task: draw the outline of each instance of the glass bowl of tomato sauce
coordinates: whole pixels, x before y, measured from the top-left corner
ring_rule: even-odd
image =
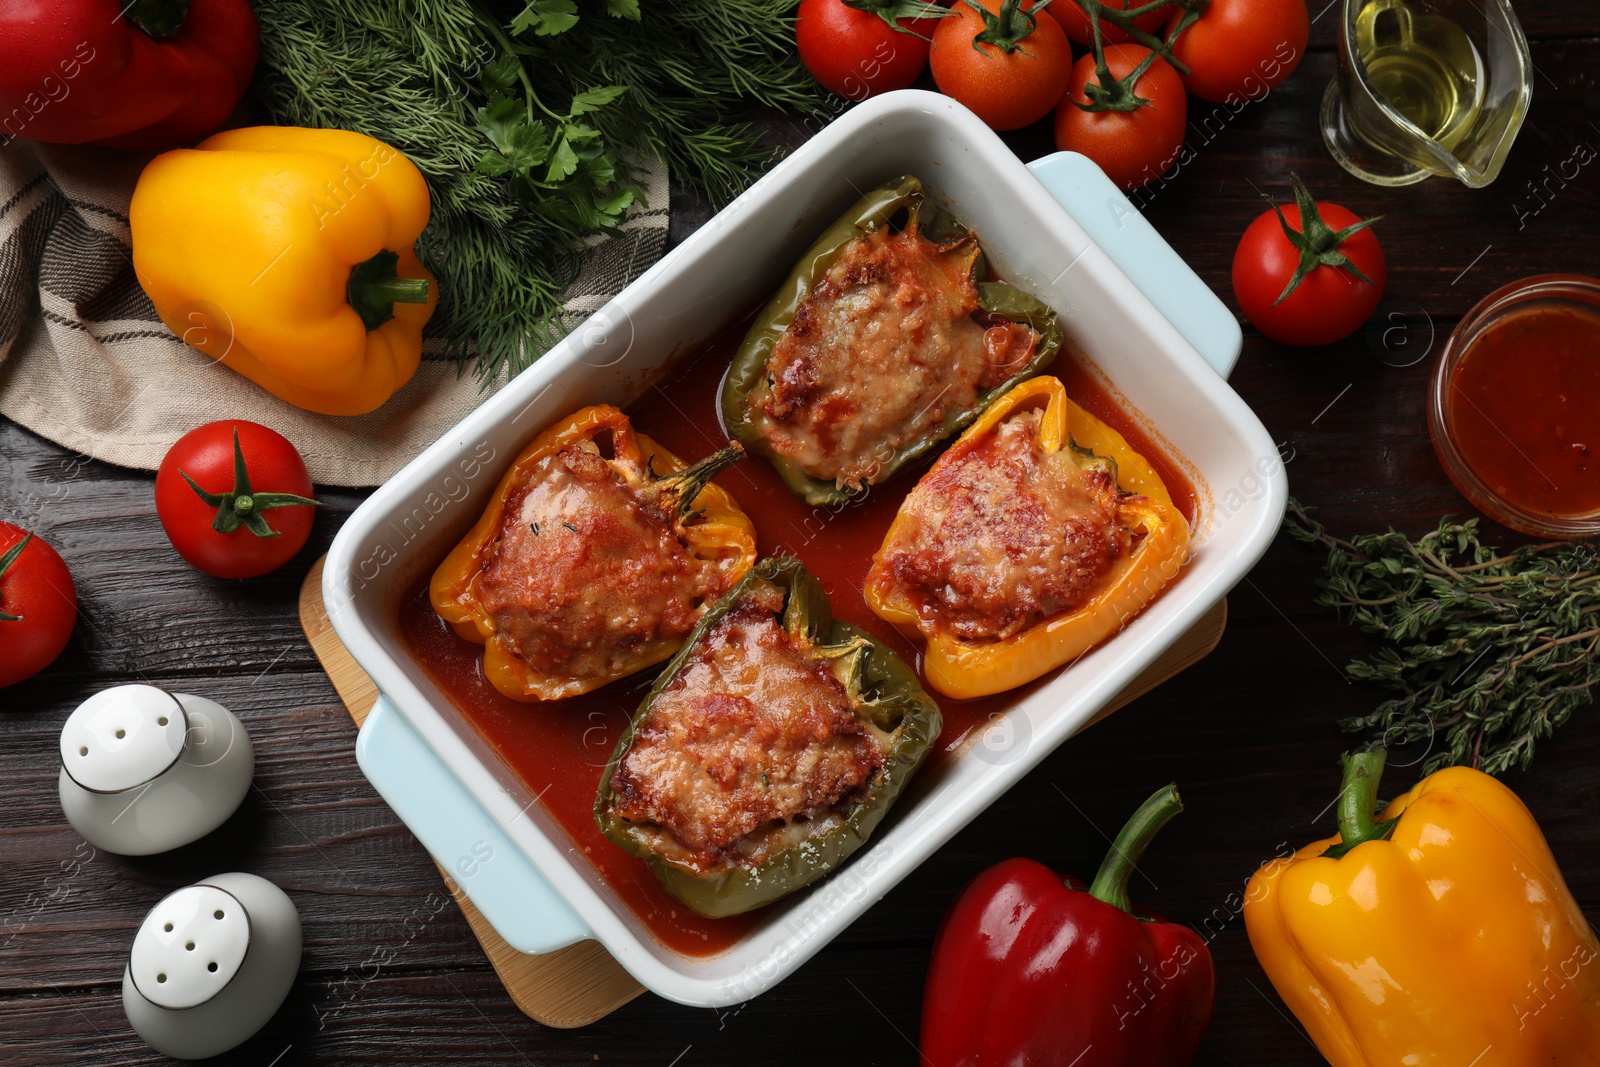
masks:
[[[1440,460],[1451,480],[1476,508],[1507,527],[1545,538],[1578,538],[1600,534],[1600,279],[1575,275],[1542,275],[1515,282],[1495,291],[1474,307],[1453,331],[1433,371],[1429,412],[1430,435]]]

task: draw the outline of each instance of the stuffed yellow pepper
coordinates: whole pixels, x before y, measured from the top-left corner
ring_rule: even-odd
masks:
[[[734,443],[691,466],[634,429],[621,410],[604,405],[585,408],[547,428],[522,451],[502,478],[484,515],[437,569],[429,586],[433,607],[463,638],[485,645],[484,674],[499,692],[518,700],[553,700],[583,693],[672,657],[708,608],[750,568],[757,558],[753,526],[730,495],[710,481],[744,455]]]
[[[295,406],[324,414],[355,415],[375,410],[414,375],[420,359],[422,329],[438,303],[437,285],[412,249],[430,218],[429,190],[418,168],[398,151],[370,137],[342,130],[260,127],[220,132],[192,148],[157,155],[141,174],[129,211],[136,276],[162,319],[182,340]]]
[[[1013,689],[1073,660],[1115,632],[1169,583],[1187,559],[1190,528],[1155,471],[1117,432],[1069,400],[1058,378],[1041,377],[1022,382],[992,404],[938,460],[906,498],[868,572],[865,595],[872,610],[907,633],[927,640],[923,671],[930,686],[949,697],[968,698]]]

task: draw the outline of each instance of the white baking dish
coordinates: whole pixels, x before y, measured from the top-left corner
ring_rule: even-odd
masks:
[[[383,794],[515,948],[544,952],[586,937],[595,937],[647,988],[686,1005],[719,1006],[747,1000],[792,972],[1074,732],[1220,600],[1265,551],[1281,520],[1288,488],[1274,445],[1257,418],[1195,349],[1198,343],[1225,372],[1238,348],[1237,324],[1115,191],[1089,167],[1090,208],[1081,226],[997,137],[965,109],[937,94],[907,91],[864,102],[827,127],[372,496],[349,520],[330,550],[323,586],[331,618],[343,643],[385,694],[357,744],[362,765]],[[1056,306],[1073,338],[1132,409],[1189,469],[1200,498],[1194,557],[1169,590],[1110,641],[1023,698],[963,755],[921,775],[873,841],[832,878],[770,907],[762,924],[718,956],[690,959],[660,944],[598,876],[557,825],[408,655],[392,629],[397,602],[478,517],[504,466],[540,428],[586,403],[629,403],[674,356],[690,352],[767,295],[819,231],[864,191],[903,173],[917,174],[976,233],[1002,276]],[[1120,257],[1173,318],[1184,321],[1193,345],[1129,279],[1085,229],[1119,240]],[[1083,177],[1082,158],[1061,156],[1071,171]],[[1104,217],[1092,217],[1103,192]]]

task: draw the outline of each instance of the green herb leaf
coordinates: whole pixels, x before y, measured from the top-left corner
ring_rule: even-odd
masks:
[[[620,217],[636,200],[635,190],[626,189],[614,196],[597,202],[596,209],[606,216]]]
[[[558,182],[572,174],[577,168],[579,159],[571,145],[573,130],[569,127],[564,129],[562,135],[550,157],[549,167],[545,178],[546,182]]]
[[[479,79],[486,92],[493,94],[509,92],[518,84],[521,67],[520,59],[514,54],[497,55],[497,57],[483,66]]]
[[[531,0],[522,12],[513,18],[511,25],[511,33],[519,36],[531,28],[537,36],[550,36],[562,33],[574,27],[579,21],[575,0]]]
[[[544,122],[530,119],[514,100],[502,99],[476,111],[479,126],[495,151],[487,154],[478,162],[480,172],[497,176],[508,172],[523,175],[546,162],[550,154],[549,131]]]
[[[590,90],[575,95],[569,112],[571,118],[596,110],[617,99],[627,91],[627,87],[613,85]]]
[[[638,0],[606,0],[608,14],[616,18],[623,18],[637,21],[641,19],[641,13]]]

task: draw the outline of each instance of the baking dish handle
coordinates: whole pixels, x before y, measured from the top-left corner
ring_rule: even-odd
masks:
[[[547,953],[592,937],[592,933],[416,733],[414,729],[388,699],[381,695],[360,729],[356,747],[357,762],[368,780],[501,937],[517,952]]]
[[[1242,348],[1242,331],[1232,312],[1177,254],[1131,202],[1090,159],[1076,152],[1057,152],[1026,164],[1043,186],[1175,328],[1223,378],[1229,377]]]

